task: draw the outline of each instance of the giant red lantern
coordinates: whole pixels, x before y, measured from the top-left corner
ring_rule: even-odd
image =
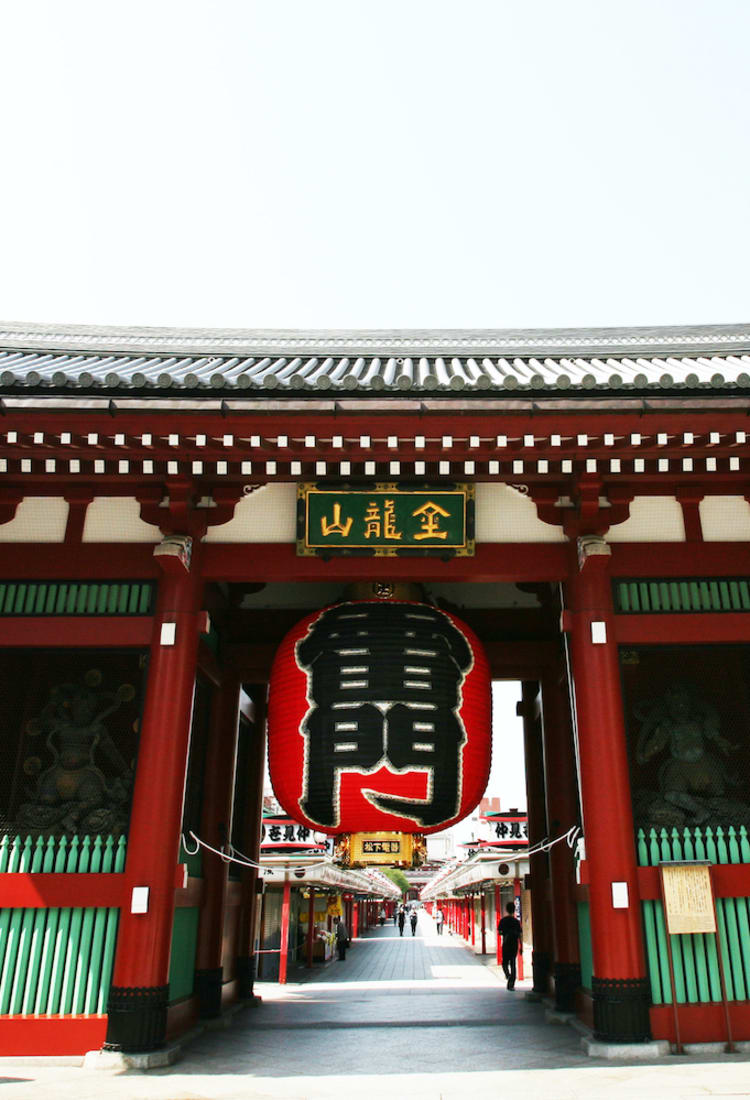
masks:
[[[292,818],[326,834],[381,830],[427,833],[441,830],[465,817],[480,801],[488,780],[491,750],[491,693],[488,664],[481,645],[473,631],[453,615],[426,604],[406,602],[355,601],[342,603],[312,614],[293,627],[278,649],[271,674],[268,714],[270,776],[279,802]]]

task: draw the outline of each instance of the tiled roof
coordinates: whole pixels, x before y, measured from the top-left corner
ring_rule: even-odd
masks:
[[[349,396],[389,393],[433,395],[461,391],[487,395],[519,390],[542,395],[562,391],[590,393],[623,389],[632,392],[650,391],[750,389],[750,325],[645,328],[532,330],[275,331],[143,329],[28,325],[0,325],[0,390],[7,392],[20,389],[99,392],[177,391],[184,394],[221,391],[274,392],[277,397],[316,393]]]

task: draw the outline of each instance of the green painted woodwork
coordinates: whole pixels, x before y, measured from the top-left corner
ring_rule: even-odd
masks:
[[[696,578],[682,580],[668,579],[618,579],[613,582],[614,603],[616,612],[622,614],[664,613],[713,613],[750,611],[750,579],[739,578],[729,579],[707,579]]]
[[[0,582],[0,617],[7,616],[43,617],[56,616],[137,616],[150,615],[153,610],[155,586],[151,581],[142,582],[116,581],[107,582],[49,581],[30,582],[14,581]]]
[[[113,964],[119,914],[118,908],[0,909],[0,1012],[20,1015],[105,1013]],[[0,873],[20,871],[66,873],[124,872],[126,850],[126,838],[100,837],[56,837],[32,839],[5,835],[0,840]]]
[[[589,904],[586,900],[577,902],[579,946],[581,973],[581,986],[585,989],[591,990],[593,969]]]
[[[175,909],[171,950],[169,976],[169,1002],[173,1003],[193,993],[195,962],[197,946],[200,911],[199,907],[181,907]]]
[[[721,950],[728,1000],[746,1000],[750,991],[750,898],[716,898],[718,937],[711,934],[671,935],[676,1001],[680,1003],[703,1003],[721,1000],[721,983],[718,951]],[[744,826],[739,829],[704,828],[638,831],[637,838],[638,863],[642,866],[656,866],[663,861],[710,861],[714,863],[750,864],[750,843]],[[672,985],[670,980],[666,929],[662,901],[642,901],[644,936],[653,1004],[672,1003]]]

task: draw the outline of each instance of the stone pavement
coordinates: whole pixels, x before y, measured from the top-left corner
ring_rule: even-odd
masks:
[[[417,936],[400,938],[392,925],[372,931],[355,943],[345,959],[311,971],[295,971],[288,986],[258,983],[262,1003],[237,1014],[230,1028],[206,1031],[187,1047],[181,1060],[173,1066],[153,1071],[108,1071],[0,1059],[0,1081],[9,1100],[53,1097],[57,1100],[267,1100],[317,1100],[321,1098],[411,1100],[527,1100],[536,1094],[550,1100],[638,1100],[749,1095],[750,1061],[743,1055],[664,1057],[644,1066],[592,1059],[582,1052],[579,1034],[570,1026],[545,1024],[543,1006],[524,997],[528,980],[509,993],[492,966],[486,966],[447,932],[439,938],[429,917],[422,912]]]

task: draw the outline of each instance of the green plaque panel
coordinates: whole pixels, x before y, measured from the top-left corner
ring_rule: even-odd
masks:
[[[298,526],[297,549],[300,555],[355,554],[382,556],[409,556],[474,555],[474,486],[463,484],[438,488],[402,486],[386,483],[367,487],[348,486],[339,489],[302,483],[298,488]]]

